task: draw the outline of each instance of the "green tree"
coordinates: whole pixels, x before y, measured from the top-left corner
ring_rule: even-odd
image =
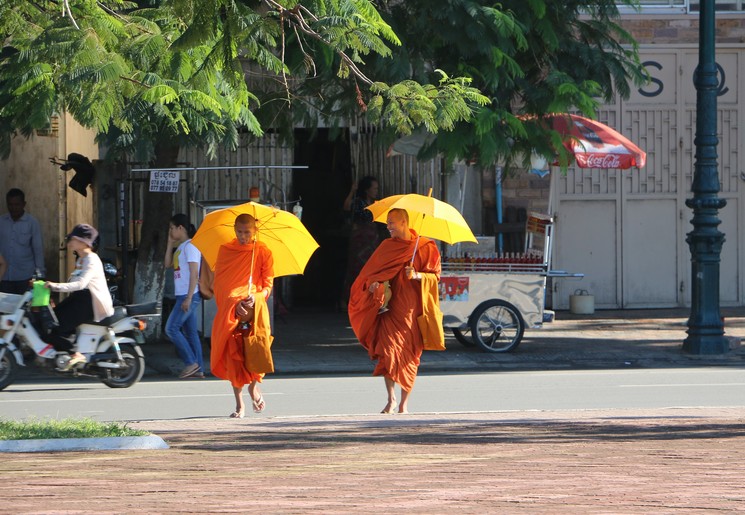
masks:
[[[291,112],[296,104],[294,68],[288,65],[287,54],[301,55],[306,71],[320,69],[320,89],[353,93],[351,105],[358,109],[372,101],[377,108],[368,112],[374,119],[403,134],[423,125],[429,130],[449,129],[470,118],[474,108],[489,101],[468,83],[469,79],[442,77],[433,85],[404,80],[397,84],[374,83],[363,71],[365,58],[374,55],[390,59],[392,47],[400,42],[369,0],[310,0],[301,2],[290,0],[98,0],[12,0],[0,4],[0,29],[5,38],[0,57],[0,154],[7,155],[12,134],[30,135],[34,129],[45,128],[52,116],[64,110],[84,126],[94,128],[109,150],[108,158],[151,163],[155,167],[173,166],[180,146],[197,145],[213,154],[219,145],[235,148],[241,129],[260,137],[264,127],[257,117],[261,100],[245,83],[246,69],[258,69],[282,87],[265,90],[266,102],[281,98],[283,111]],[[163,223],[172,213],[171,197],[162,195],[144,202],[142,242],[137,262],[135,301],[158,297],[162,290]],[[272,127],[292,117],[279,117],[270,122]],[[306,98],[304,106],[311,106],[315,100]]]
[[[592,1],[506,0],[495,2],[471,0],[379,0],[375,5],[401,41],[401,45],[392,48],[393,59],[382,59],[375,55],[369,57],[366,70],[378,80],[393,83],[410,80],[420,84],[435,83],[442,74],[471,79],[470,83],[490,99],[489,103],[478,108],[473,120],[456,122],[452,130],[438,132],[419,156],[425,158],[440,154],[451,160],[464,159],[486,167],[521,156],[527,158],[533,149],[549,157],[558,151],[560,163],[566,165],[571,159],[561,144],[558,135],[539,122],[541,114],[579,111],[592,118],[599,104],[617,95],[627,99],[631,84],[642,84],[645,78],[634,39],[620,26],[617,5],[639,6],[637,1],[596,0]],[[343,106],[342,99],[351,97],[349,93],[334,92],[323,107],[330,112]],[[379,107],[376,98],[370,101],[370,109],[395,112],[396,104]],[[387,136],[392,140],[401,133],[390,129]],[[317,87],[315,81],[306,81],[303,88]]]

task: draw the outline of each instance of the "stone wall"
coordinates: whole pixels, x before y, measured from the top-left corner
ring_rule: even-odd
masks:
[[[699,33],[699,18],[697,14],[691,15],[628,15],[623,18],[622,25],[636,39],[639,44],[698,44]],[[716,18],[716,44],[723,44],[727,43],[732,44],[745,43],[745,16],[736,14],[725,14],[717,13]]]

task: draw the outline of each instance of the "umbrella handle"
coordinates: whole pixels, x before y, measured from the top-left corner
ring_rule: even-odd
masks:
[[[414,251],[411,258],[410,263],[413,266],[414,259],[416,255],[416,253],[418,249],[419,240],[421,236],[420,234],[421,228],[422,225],[423,227],[424,218],[427,216],[423,214],[422,217],[422,223],[420,227],[420,231],[417,232],[417,239],[415,243],[415,246]],[[430,187],[430,191],[429,193],[431,197],[431,192],[432,190]]]
[[[248,295],[252,294],[251,293],[251,289],[253,282],[253,272],[255,259],[256,249],[257,235],[255,232],[254,237],[254,246],[252,250],[252,256],[251,263],[249,280],[248,285]]]
[[[414,259],[416,255],[418,248],[419,241],[420,237],[419,233],[417,236],[417,239],[415,243],[415,247],[410,261],[410,265],[413,266]]]

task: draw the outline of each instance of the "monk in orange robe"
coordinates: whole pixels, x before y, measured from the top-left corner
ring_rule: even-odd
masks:
[[[231,414],[231,418],[243,418],[245,410],[242,394],[243,386],[247,384],[255,412],[263,411],[265,403],[258,385],[264,375],[251,372],[246,368],[244,361],[243,339],[240,333],[236,334],[240,324],[247,320],[255,321],[253,315],[259,303],[266,303],[273,285],[273,259],[271,251],[263,242],[254,241],[257,229],[255,219],[247,214],[241,214],[236,219],[234,226],[236,238],[220,246],[214,272],[213,290],[217,306],[217,312],[213,322],[211,338],[211,369],[214,376],[231,381],[236,403],[235,411]],[[268,317],[262,330],[270,332]]]
[[[418,319],[424,314],[423,297],[423,284],[428,283],[436,292],[441,270],[440,255],[436,245],[432,240],[422,237],[417,241],[417,233],[408,227],[408,213],[401,209],[392,209],[387,216],[387,228],[392,238],[383,241],[367,261],[351,288],[348,312],[352,327],[361,344],[366,348],[371,359],[378,360],[373,375],[383,375],[388,398],[382,413],[392,414],[397,407],[395,384],[400,385],[401,395],[398,413],[408,413],[408,402],[417,374],[423,349],[423,338]],[[390,287],[391,296],[385,311],[381,310],[385,299],[386,281]]]

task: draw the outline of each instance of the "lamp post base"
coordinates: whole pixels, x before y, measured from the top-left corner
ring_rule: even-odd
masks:
[[[701,330],[707,328],[696,327],[698,334],[692,334],[689,329],[689,336],[684,340],[682,348],[683,352],[696,355],[720,355],[730,352],[730,345],[729,341],[722,333],[716,334],[712,331],[713,334],[700,334]]]

